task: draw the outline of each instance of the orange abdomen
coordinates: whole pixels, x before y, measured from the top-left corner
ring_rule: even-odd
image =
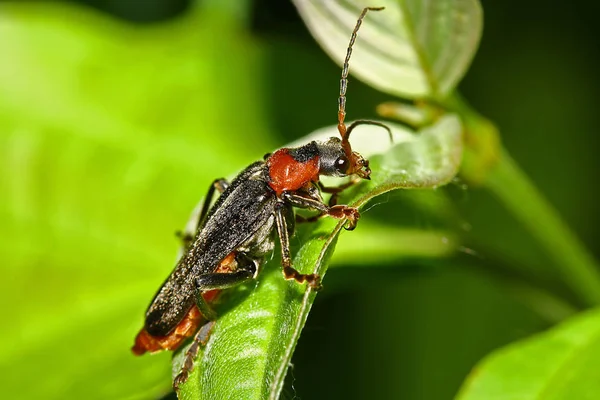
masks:
[[[153,336],[148,333],[144,327],[136,337],[132,352],[136,355],[141,355],[147,352],[154,353],[164,350],[177,350],[185,340],[195,334],[204,319],[198,308],[194,305],[182,320],[171,333],[165,336]],[[205,300],[209,303],[214,301],[220,290],[213,290],[202,294]]]

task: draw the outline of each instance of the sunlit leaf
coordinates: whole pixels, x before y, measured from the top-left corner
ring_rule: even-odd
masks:
[[[79,7],[41,2],[0,3],[0,178],[0,255],[3,280],[0,368],[3,384],[3,397],[17,399],[85,399],[156,398],[170,390],[169,354],[135,358],[130,351],[136,331],[142,326],[144,309],[174,259],[175,231],[197,200],[204,195],[211,179],[242,167],[270,147],[269,130],[263,119],[257,44],[229,15],[215,8],[209,15],[203,9],[166,24],[137,28]],[[211,40],[219,31],[219,42]]]
[[[339,64],[343,62],[350,36],[362,8],[385,6],[385,10],[368,14],[361,27],[354,49],[350,66],[350,72],[366,83],[384,92],[404,97],[413,98],[431,97],[440,98],[452,91],[465,73],[476,51],[482,31],[482,11],[478,0],[376,0],[293,0],[312,34],[328,54]]]
[[[461,390],[458,400],[477,400],[482,399],[493,400],[508,399],[531,400],[543,399],[554,400],[590,400],[597,399],[600,392],[600,371],[597,366],[600,355],[600,310],[594,310],[578,316],[544,333],[518,343],[510,345],[493,353],[476,366]]]

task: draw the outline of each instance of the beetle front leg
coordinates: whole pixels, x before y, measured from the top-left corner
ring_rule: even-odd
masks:
[[[349,225],[344,228],[347,230],[352,230],[356,227],[358,219],[360,218],[360,214],[357,208],[344,205],[336,205],[329,207],[318,200],[291,193],[283,193],[282,198],[294,206],[313,209],[321,212],[321,215],[328,215],[338,219],[346,219]]]
[[[337,186],[333,187],[328,187],[324,186],[322,182],[319,181],[318,184],[319,189],[324,193],[328,193],[332,195],[331,196],[328,203],[330,207],[336,205],[338,198],[339,194],[348,188],[360,182],[361,182],[361,178],[353,177],[347,182]]]
[[[310,287],[316,290],[321,289],[320,277],[316,274],[303,274],[292,267],[290,251],[289,236],[286,219],[286,208],[284,203],[278,203],[275,212],[277,233],[280,239],[282,258],[282,266],[285,279],[293,279],[300,283],[307,282]]]

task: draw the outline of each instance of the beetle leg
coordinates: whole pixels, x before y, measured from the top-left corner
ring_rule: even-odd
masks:
[[[332,194],[330,198],[328,203],[330,207],[337,204],[338,197],[341,192],[350,187],[360,182],[361,182],[361,178],[354,177],[347,182],[338,186],[332,187],[327,187],[320,181],[318,182],[318,186],[320,190],[324,193],[328,193]]]
[[[311,199],[319,203],[324,204],[319,187],[312,184],[295,192],[295,194],[303,198]],[[295,222],[301,223],[308,222],[315,222],[326,213],[322,210],[318,210],[321,211],[317,214],[312,216],[306,217],[296,214],[294,218]],[[311,208],[315,209],[310,205],[306,205],[297,203],[293,206],[304,208]]]
[[[298,223],[316,222],[318,220],[326,214],[320,213],[309,217],[305,217],[300,215],[296,215],[295,218],[295,222]]]
[[[278,203],[275,210],[276,224],[278,234],[280,239],[282,258],[283,273],[286,279],[293,279],[300,283],[307,282],[309,286],[316,290],[321,289],[320,277],[316,274],[302,274],[292,267],[290,251],[289,236],[286,219],[286,206],[282,203]]]
[[[228,188],[229,184],[225,179],[221,178],[220,179],[216,179],[212,182],[206,195],[203,204],[202,208],[199,214],[194,233],[192,234],[181,231],[176,231],[176,236],[182,241],[184,248],[188,249],[194,239],[194,235],[198,230],[206,218],[211,204],[216,190],[221,194]]]
[[[196,231],[198,230],[206,218],[216,189],[221,195],[227,188],[228,188],[229,184],[225,179],[221,178],[219,179],[215,179],[212,183],[205,197],[205,200],[202,207],[197,223],[196,227]]]
[[[198,290],[202,291],[220,289],[226,289],[240,284],[246,281],[253,279],[255,274],[255,266],[250,270],[239,270],[229,273],[210,273],[199,276],[196,281]]]
[[[203,292],[211,290],[217,290],[229,288],[238,285],[255,277],[257,269],[255,261],[246,256],[244,253],[239,253],[234,257],[237,264],[236,269],[232,272],[216,272],[203,274],[196,278],[196,305],[200,311],[207,320],[216,320],[216,314],[203,297]]]
[[[321,214],[315,218],[318,218],[322,215],[328,215],[338,219],[348,219],[348,226],[344,228],[350,231],[354,229],[360,216],[360,214],[357,208],[344,205],[335,205],[330,207],[314,199],[287,192],[282,194],[282,198],[294,206],[305,208],[310,208],[321,212]]]
[[[175,378],[173,384],[174,389],[178,393],[181,387],[187,380],[194,366],[194,361],[198,354],[200,347],[204,347],[207,343],[215,323],[214,321],[207,321],[198,331],[194,337],[192,342],[185,355],[182,365],[178,374]]]
[[[256,277],[257,266],[256,261],[249,257],[245,253],[239,252],[241,253],[234,253],[236,265],[234,270],[230,272],[213,272],[200,275],[196,280],[196,289],[200,291],[220,289],[226,289],[240,284]]]
[[[178,230],[175,232],[175,236],[181,241],[184,248],[187,249],[190,247],[194,238],[192,234],[183,232],[185,231],[179,230]]]
[[[255,262],[249,258],[244,256],[246,262],[241,264],[239,255],[235,258],[239,262],[237,269],[233,272],[221,272],[209,273],[201,275],[196,279],[197,290],[202,291],[229,288],[238,285],[255,277],[257,269]]]
[[[231,272],[219,272],[204,274],[200,276],[196,279],[196,305],[204,317],[209,321],[202,326],[195,336],[191,345],[186,352],[182,366],[179,373],[174,380],[174,387],[176,391],[186,382],[194,366],[194,361],[197,356],[200,347],[205,346],[208,341],[212,329],[215,323],[216,315],[214,311],[203,298],[202,293],[209,290],[225,289],[239,284],[243,282],[254,278],[257,270],[256,262],[245,254],[240,252],[236,254],[235,259],[237,266],[235,271]]]
[[[217,315],[213,309],[203,297],[202,294],[202,290],[196,289],[195,302],[197,307],[202,315],[206,320],[213,321],[217,319]]]

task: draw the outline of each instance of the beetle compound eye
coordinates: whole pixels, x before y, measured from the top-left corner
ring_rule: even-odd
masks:
[[[346,173],[348,169],[349,163],[349,159],[345,156],[340,156],[335,162],[335,168],[338,172],[342,173]]]

